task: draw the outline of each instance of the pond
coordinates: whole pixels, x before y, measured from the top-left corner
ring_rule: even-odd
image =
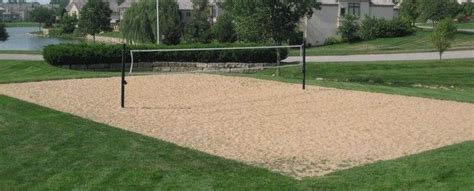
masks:
[[[38,31],[38,27],[12,27],[10,28],[6,28],[9,35],[9,38],[5,41],[0,41],[0,50],[9,50],[32,51],[39,51],[45,46],[52,44],[69,43],[76,43],[80,41],[74,40],[63,39],[57,38],[49,38],[32,35],[27,33]]]

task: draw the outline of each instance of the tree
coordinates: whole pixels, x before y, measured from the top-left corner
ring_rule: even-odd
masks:
[[[143,43],[156,43],[156,25],[156,0],[143,0],[135,3],[125,12],[124,17],[120,24],[120,29],[125,38],[128,42]],[[183,31],[182,16],[176,1],[172,0],[160,0],[160,33],[163,37],[163,43],[168,44],[179,44]]]
[[[454,17],[461,11],[460,6],[457,2],[456,0],[420,0],[418,9],[420,13],[420,18],[426,21],[430,19],[433,23],[433,27],[434,26],[440,21],[446,18]]]
[[[343,40],[348,42],[351,43],[358,39],[358,32],[360,28],[360,26],[358,22],[358,18],[355,16],[351,14],[346,14],[343,18],[341,24],[338,29],[338,33],[341,35]]]
[[[417,0],[404,0],[400,5],[401,16],[408,21],[410,21],[413,27],[415,25],[417,19],[420,15],[420,10],[418,9],[418,5]]]
[[[4,24],[0,24],[0,41],[5,41],[9,36],[6,30],[6,28]]]
[[[231,43],[236,41],[237,40],[237,36],[236,34],[232,16],[230,14],[226,13],[226,14],[219,16],[215,25],[212,26],[212,31],[213,35],[219,42],[224,43]]]
[[[59,25],[60,23],[61,32],[64,33],[73,33],[76,27],[78,20],[76,16],[77,15],[70,16],[66,14],[63,16],[62,16]]]
[[[440,61],[442,58],[442,54],[449,48],[450,48],[452,42],[454,41],[457,30],[457,29],[453,21],[449,19],[445,19],[440,22],[434,29],[433,33],[432,34],[432,42],[439,53],[440,57]]]
[[[270,41],[276,44],[280,44],[287,41],[293,32],[297,27],[299,21],[306,16],[311,17],[315,9],[320,9],[320,3],[313,0],[287,0],[283,1],[279,0],[262,0],[258,1],[252,0],[226,0],[224,7],[229,10],[235,19],[236,30],[241,40],[248,41]]]
[[[469,3],[465,3],[463,6],[463,10],[462,11],[465,16],[472,16],[474,11],[474,3],[472,2],[467,2]]]
[[[37,7],[30,12],[30,16],[32,20],[39,23],[39,30],[41,30],[41,27],[44,22],[45,26],[51,26],[55,19],[54,11],[45,7]]]
[[[82,9],[78,24],[80,29],[83,33],[93,35],[93,42],[95,42],[95,35],[100,32],[110,30],[110,17],[112,12],[109,8],[109,6],[107,2],[96,0],[88,0]]]
[[[208,6],[208,0],[192,0],[193,5],[193,9],[190,21],[189,21],[185,27],[185,37],[186,41],[191,42],[206,43],[210,43],[212,39],[211,26],[208,13],[209,13]]]

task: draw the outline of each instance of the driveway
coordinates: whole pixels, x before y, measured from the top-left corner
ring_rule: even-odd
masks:
[[[42,55],[36,54],[0,54],[0,60],[17,60],[34,61],[42,61],[44,60]]]
[[[435,60],[439,59],[439,54],[436,52],[425,52],[421,53],[412,53],[390,54],[378,54],[356,55],[344,55],[322,56],[307,56],[306,59],[307,62],[347,62],[370,61],[397,61],[420,60]],[[455,59],[474,58],[474,50],[462,50],[460,51],[448,51],[443,54],[443,59]],[[289,57],[286,59],[282,62],[297,62],[301,60],[301,57]]]

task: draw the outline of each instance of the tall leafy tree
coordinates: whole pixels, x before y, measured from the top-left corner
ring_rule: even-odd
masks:
[[[236,41],[237,37],[233,20],[232,16],[230,14],[226,13],[218,17],[216,24],[212,26],[212,31],[213,35],[219,42],[224,43],[231,43]]]
[[[4,24],[0,24],[0,41],[4,41],[7,40],[7,39],[9,36],[6,30],[6,26]]]
[[[51,26],[55,19],[55,15],[54,11],[45,7],[37,7],[30,12],[30,16],[32,20],[39,23],[39,30],[41,30],[42,23],[43,24],[45,24],[45,26]]]
[[[415,24],[417,19],[420,15],[420,10],[418,9],[418,5],[417,0],[405,0],[401,2],[400,6],[401,16],[408,21],[410,21],[413,27]]]
[[[73,33],[76,27],[78,20],[76,15],[70,16],[66,14],[65,15],[61,17],[61,19],[59,23],[61,30],[64,33]]]
[[[190,21],[186,24],[185,29],[185,40],[189,42],[209,43],[212,39],[211,26],[209,16],[209,7],[208,0],[192,0],[193,5],[193,9]]]
[[[306,16],[311,17],[315,9],[320,9],[320,2],[313,0],[261,0],[257,1],[253,0],[226,0],[224,3],[226,9],[231,12],[235,19],[236,29],[240,38],[245,41],[270,41],[279,44],[287,41],[297,26],[299,21]]]
[[[456,0],[419,0],[419,7],[418,7],[420,14],[420,18],[426,21],[426,20],[430,20],[434,23],[432,24],[435,25],[440,21],[446,18],[448,18],[456,16],[460,11],[460,6],[457,2]]]
[[[95,43],[95,35],[100,32],[107,31],[111,29],[110,24],[110,18],[112,11],[111,11],[107,2],[96,0],[88,0],[82,9],[80,17],[78,22],[79,28],[83,33],[93,35],[93,40]]]
[[[125,38],[128,42],[141,43],[152,43],[156,42],[156,28],[156,0],[143,0],[135,3],[125,12],[124,17],[120,24],[120,29]],[[163,43],[168,44],[179,44],[183,31],[182,16],[177,3],[175,0],[160,0],[160,35],[161,33]]]
[[[434,29],[433,33],[432,34],[432,42],[437,50],[438,50],[440,58],[440,60],[442,59],[442,55],[447,49],[451,47],[451,43],[454,41],[457,30],[457,29],[453,21],[449,19],[445,19],[440,22]]]

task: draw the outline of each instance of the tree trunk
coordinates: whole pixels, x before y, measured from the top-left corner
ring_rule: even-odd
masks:
[[[93,35],[93,43],[95,43],[95,32]]]
[[[275,75],[278,76],[280,76],[280,67],[279,69],[281,57],[279,49],[277,49],[277,55],[276,70]]]
[[[444,53],[440,52],[439,55],[439,59],[442,60],[442,54]]]
[[[41,21],[39,24],[39,31],[41,31]]]

